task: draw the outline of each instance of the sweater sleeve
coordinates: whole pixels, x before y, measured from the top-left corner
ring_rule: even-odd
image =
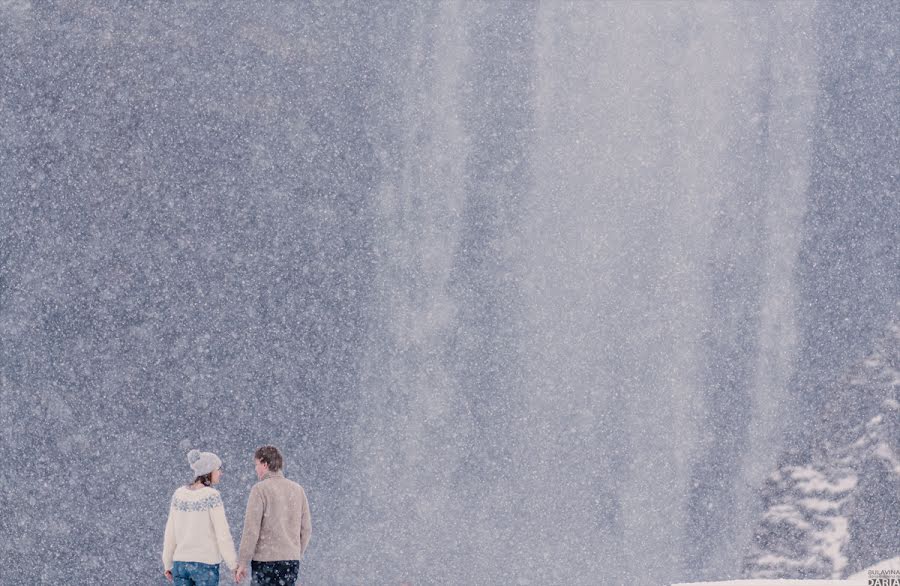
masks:
[[[171,504],[165,528],[162,558],[164,570],[168,571],[172,569],[173,565],[173,560],[176,544],[173,520],[174,508]]]
[[[233,540],[224,510],[224,505],[220,504],[210,509],[210,515],[214,529],[219,551],[222,556],[227,567],[231,570],[235,569],[237,561]]]
[[[243,566],[248,565],[254,555],[259,537],[264,509],[264,503],[261,494],[255,485],[251,490],[248,500],[238,557],[238,563]]]
[[[306,497],[305,489],[302,494],[302,510],[300,534],[301,544],[301,556],[305,552],[311,538],[312,530],[311,516],[307,497]]]

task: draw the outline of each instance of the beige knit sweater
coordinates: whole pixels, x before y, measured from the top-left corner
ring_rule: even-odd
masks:
[[[248,500],[238,558],[239,563],[246,566],[251,560],[262,561],[277,561],[300,560],[307,547],[312,533],[310,511],[306,495],[302,486],[284,477],[282,471],[267,473],[251,490]]]

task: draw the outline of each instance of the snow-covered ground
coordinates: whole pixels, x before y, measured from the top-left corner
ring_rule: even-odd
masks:
[[[673,584],[672,586],[839,586],[863,586],[867,584],[871,572],[882,572],[890,570],[900,572],[900,557],[895,557],[878,563],[850,576],[845,580],[790,580],[768,579],[757,579],[729,581],[686,583]],[[893,574],[889,577],[895,578],[900,577],[900,574]]]
[[[859,580],[843,580],[839,581],[833,580],[786,580],[753,579],[749,580],[743,580],[719,582],[688,583],[682,584],[676,584],[672,586],[840,586],[863,586],[867,583],[865,579]]]
[[[882,561],[874,565],[848,577],[848,580],[865,580],[869,575],[869,571],[877,571],[881,572],[887,570],[893,570],[900,573],[900,556],[886,560]],[[891,577],[900,577],[900,574],[892,574]]]

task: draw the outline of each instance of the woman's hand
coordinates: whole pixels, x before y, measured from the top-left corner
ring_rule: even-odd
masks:
[[[240,583],[246,575],[246,567],[242,565],[238,565],[235,569],[234,575],[234,579],[235,583],[240,584]]]
[[[164,574],[165,574],[166,579],[171,582],[173,581],[173,575],[171,571],[172,570],[166,570]]]

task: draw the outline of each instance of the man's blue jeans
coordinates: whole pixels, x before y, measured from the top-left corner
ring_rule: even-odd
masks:
[[[219,566],[196,562],[190,562],[174,561],[172,570],[174,586],[218,586],[219,582]]]
[[[263,562],[251,560],[252,578],[252,586],[295,586],[299,572],[299,560],[292,560]]]

